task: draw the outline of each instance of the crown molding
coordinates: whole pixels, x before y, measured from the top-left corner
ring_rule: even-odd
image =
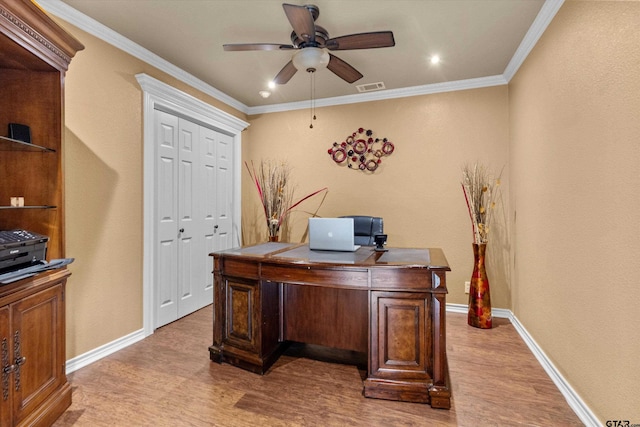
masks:
[[[250,107],[246,105],[181,69],[73,8],[60,0],[38,0],[39,4],[47,11],[88,33],[120,49],[210,96],[246,114],[251,115],[296,110],[309,108],[309,101],[305,101]],[[564,0],[545,0],[541,9],[506,68],[503,74],[492,76],[397,89],[392,89],[375,92],[320,99],[315,100],[316,107],[324,107],[398,98],[503,85],[508,84],[524,61],[564,2]]]
[[[503,74],[506,81],[509,83],[516,73],[555,16],[558,11],[563,4],[565,0],[545,0],[544,4],[535,19],[506,68]]]
[[[246,114],[249,107],[183,70],[100,23],[59,0],[37,0],[39,5],[48,12],[64,20],[86,32],[147,63],[202,92]]]
[[[366,102],[372,101],[394,99],[422,95],[446,92],[503,85],[509,83],[500,75],[486,77],[432,84],[405,88],[384,90],[370,93],[318,99],[314,100],[315,108]],[[249,107],[247,113],[249,115],[278,112],[305,109],[309,109],[309,100],[297,102],[277,104],[253,107]]]

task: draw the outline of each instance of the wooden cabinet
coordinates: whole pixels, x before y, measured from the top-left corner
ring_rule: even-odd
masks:
[[[225,299],[225,304],[216,305],[215,315],[217,319],[216,323],[224,326],[214,333],[214,345],[221,347],[225,342],[226,352],[211,350],[211,359],[220,362],[225,361],[263,375],[280,354],[278,342],[279,334],[280,306],[279,302],[280,290],[280,285],[272,282],[262,283],[258,280],[232,276],[255,269],[258,265],[254,263],[235,263],[231,261],[229,265],[231,277],[223,281],[218,276],[214,300]]]
[[[0,109],[0,230],[25,229],[48,237],[47,260],[64,258],[64,175],[63,171],[64,97],[64,78],[71,59],[83,46],[63,30],[30,0],[0,0],[0,84],[2,96]],[[71,404],[71,390],[65,375],[65,318],[64,295],[66,280],[70,274],[65,268],[0,286],[0,347],[1,371],[0,426],[49,426]],[[31,134],[31,145],[7,137],[10,122],[28,126]],[[24,206],[13,206],[10,200],[17,196],[24,200]]]
[[[430,399],[428,391],[432,383],[431,371],[433,372],[431,348],[423,337],[431,337],[431,294],[420,292],[387,292],[373,291],[371,297],[371,356],[369,360],[369,374],[365,386],[365,396],[384,398],[387,393],[396,393],[401,396],[401,400],[428,403]]]
[[[0,402],[0,418],[2,426],[43,426],[50,425],[71,404],[71,390],[65,375],[65,350],[64,293],[66,281],[70,273],[65,269],[33,279],[14,284],[0,292],[0,346],[2,402]]]

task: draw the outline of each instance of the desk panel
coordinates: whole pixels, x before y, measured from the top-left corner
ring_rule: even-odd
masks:
[[[357,351],[365,353],[368,349],[368,328],[363,326],[368,324],[368,290],[362,290],[331,288],[285,284],[283,291],[283,339],[341,349]]]

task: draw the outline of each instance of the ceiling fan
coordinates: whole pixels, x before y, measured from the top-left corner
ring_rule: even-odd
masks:
[[[329,34],[323,27],[316,25],[315,21],[319,15],[319,8],[315,5],[307,5],[301,6],[283,3],[283,9],[293,29],[291,36],[292,45],[268,43],[223,44],[224,51],[277,50],[298,50],[291,59],[276,76],[273,81],[277,84],[286,84],[299,69],[309,72],[315,72],[318,67],[325,66],[336,75],[349,83],[353,83],[364,76],[347,62],[326,51],[364,49],[390,47],[395,45],[392,31],[385,31],[361,33],[329,38]]]

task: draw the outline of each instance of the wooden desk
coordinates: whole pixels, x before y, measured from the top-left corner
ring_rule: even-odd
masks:
[[[377,252],[371,247],[362,247],[354,253],[312,251],[305,245],[285,243],[267,243],[259,245],[213,253],[214,265],[214,304],[213,343],[209,349],[211,361],[225,362],[263,375],[280,355],[289,341],[294,341],[363,352],[368,354],[367,377],[364,382],[364,396],[369,397],[431,404],[435,408],[450,408],[451,393],[448,376],[445,327],[446,272],[451,270],[441,249],[408,249],[392,248],[385,252]]]

